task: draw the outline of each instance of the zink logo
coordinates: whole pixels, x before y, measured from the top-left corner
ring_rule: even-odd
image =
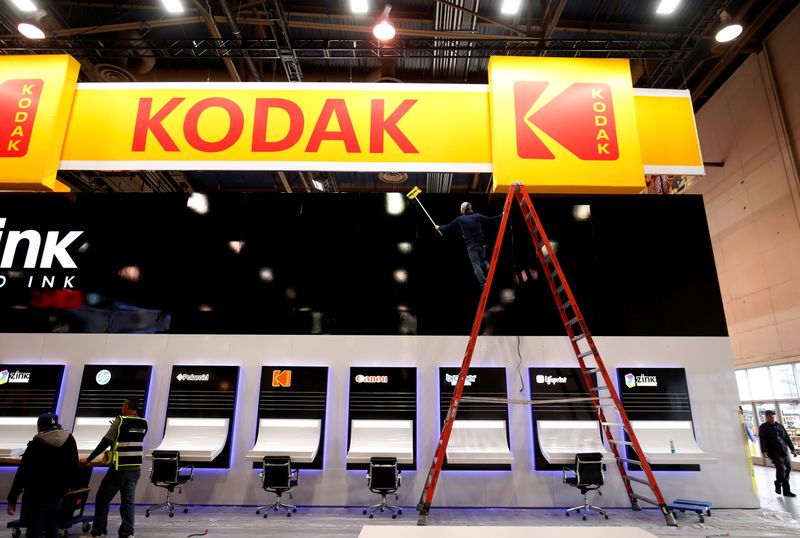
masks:
[[[186,374],[180,373],[175,377],[179,381],[209,381],[210,377],[209,374]]]
[[[635,376],[631,373],[625,374],[625,382],[628,387],[631,388],[638,386],[641,387],[654,387],[658,386],[657,376],[651,376],[643,375]]]
[[[540,384],[554,385],[555,384],[563,384],[567,382],[567,377],[537,375],[536,378],[536,382]]]
[[[361,374],[357,374],[355,378],[356,383],[388,383],[388,376],[382,375],[374,375],[366,376]]]
[[[514,95],[517,153],[522,159],[555,159],[554,153],[548,148],[554,141],[582,160],[603,161],[613,161],[619,159],[619,152],[611,88],[607,83],[575,83],[545,104],[537,108],[536,103],[548,87],[549,82],[517,81],[514,85]],[[547,143],[539,136],[540,132],[546,135]]]
[[[458,381],[458,375],[445,374],[445,378],[446,382],[451,384],[452,386],[456,386]],[[477,375],[472,374],[466,376],[464,386],[470,386],[477,380]]]
[[[29,383],[31,374],[30,372],[25,372],[19,371],[9,372],[8,370],[0,371],[0,385],[8,383]]]
[[[28,151],[39,102],[44,82],[40,79],[11,79],[0,84],[0,158],[15,158],[24,157]]]

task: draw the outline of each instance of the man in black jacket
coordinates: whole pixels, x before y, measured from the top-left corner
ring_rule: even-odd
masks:
[[[58,424],[58,416],[53,413],[46,413],[39,416],[37,423],[38,434],[29,442],[23,455],[11,489],[8,495],[7,514],[15,515],[19,495],[23,492],[23,510],[22,523],[26,528],[26,536],[39,538],[44,533],[45,538],[57,538],[59,534],[58,521],[63,497],[76,479],[79,470],[77,446],[73,436]]]
[[[435,227],[438,231],[445,232],[456,225],[460,227],[470,261],[477,279],[482,287],[485,285],[489,268],[489,264],[486,257],[487,251],[486,243],[481,224],[482,222],[499,220],[503,214],[492,217],[473,212],[470,202],[463,202],[460,208],[461,215],[448,224]]]
[[[790,488],[789,477],[791,469],[791,461],[789,453],[796,457],[798,453],[784,427],[775,420],[775,412],[768,409],[765,413],[765,422],[760,425],[759,432],[760,447],[763,455],[772,461],[776,469],[775,491],[778,495],[782,493],[786,497],[796,497],[796,494],[792,493]]]

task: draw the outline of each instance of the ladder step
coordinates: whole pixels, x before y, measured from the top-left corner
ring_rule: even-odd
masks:
[[[557,270],[547,274],[548,279],[552,280],[558,276]]]
[[[582,333],[576,335],[571,338],[571,342],[577,342],[578,340],[586,338],[586,335]]]
[[[633,443],[629,441],[625,441],[613,439],[608,439],[608,442],[614,444],[618,445],[622,445],[633,446]]]
[[[616,457],[615,459],[619,462],[627,463],[627,464],[631,465],[635,465],[641,467],[642,467],[642,465],[640,461],[629,459],[628,458]]]
[[[641,478],[630,476],[626,474],[622,475],[622,479],[628,481],[630,481],[640,483],[646,485],[652,489],[652,487],[649,481]]]
[[[620,427],[624,426],[624,423],[612,422],[602,422],[600,423],[604,426],[620,426]]]
[[[590,349],[577,355],[577,358],[581,359],[582,358],[593,354],[594,352],[594,351]]]
[[[572,306],[570,301],[568,300],[558,307],[563,310],[564,310]]]
[[[579,318],[577,316],[568,320],[567,323],[569,325],[573,325],[579,322]]]
[[[592,392],[598,392],[601,390],[608,390],[608,387],[604,386],[601,386],[597,387],[593,387],[589,389],[591,393]]]
[[[596,373],[600,371],[600,368],[595,367],[593,368],[585,369],[583,373],[587,374],[591,374]]]
[[[635,493],[631,493],[630,496],[637,499],[642,501],[647,502],[656,506],[660,506],[658,502],[657,501],[650,498],[639,495]]]
[[[560,285],[555,289],[555,293],[558,294],[562,293],[564,290],[564,286],[562,285]]]
[[[599,408],[615,408],[617,407],[616,404],[600,404],[602,405],[597,405],[594,407]],[[609,399],[609,397],[605,397],[607,398],[600,398],[603,399]]]

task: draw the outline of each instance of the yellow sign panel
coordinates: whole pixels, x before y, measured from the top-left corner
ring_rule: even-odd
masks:
[[[609,60],[538,57],[529,58],[509,57],[491,57],[489,64],[492,156],[494,176],[494,190],[505,191],[513,182],[521,182],[532,192],[638,192],[645,186],[639,145],[630,72],[627,60]]]
[[[338,170],[471,171],[492,171],[488,131],[487,87],[474,85],[364,84],[238,84],[174,83],[170,84],[79,84],[62,155],[61,169],[115,169]]]
[[[639,138],[645,174],[693,175],[703,175],[705,171],[703,165],[690,94],[687,90],[634,89],[634,96]]]
[[[79,68],[79,63],[67,55],[0,56],[0,187],[7,189],[44,190],[63,190],[65,186],[57,182],[56,177],[61,149]]]

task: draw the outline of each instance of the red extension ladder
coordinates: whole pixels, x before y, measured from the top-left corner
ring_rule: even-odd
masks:
[[[503,215],[494,246],[486,283],[481,296],[457,382],[443,426],[438,445],[417,508],[419,512],[418,525],[426,524],[454,422],[486,306],[513,200],[518,203],[559,312],[596,410],[598,419],[623,481],[633,510],[640,510],[639,500],[659,507],[668,525],[676,526],[675,518],[667,505],[599,353],[528,194],[522,184],[514,184],[509,190],[504,204]],[[637,453],[638,461],[620,456],[619,445],[628,445]],[[629,440],[616,440],[612,434],[611,427],[622,427]],[[634,492],[633,483],[641,484],[649,488],[654,498]],[[625,468],[624,463],[644,471],[643,477],[629,475]],[[605,409],[618,414],[619,419],[608,421]],[[605,385],[595,385],[591,374],[598,374]],[[594,359],[594,364],[587,365],[585,359]]]

